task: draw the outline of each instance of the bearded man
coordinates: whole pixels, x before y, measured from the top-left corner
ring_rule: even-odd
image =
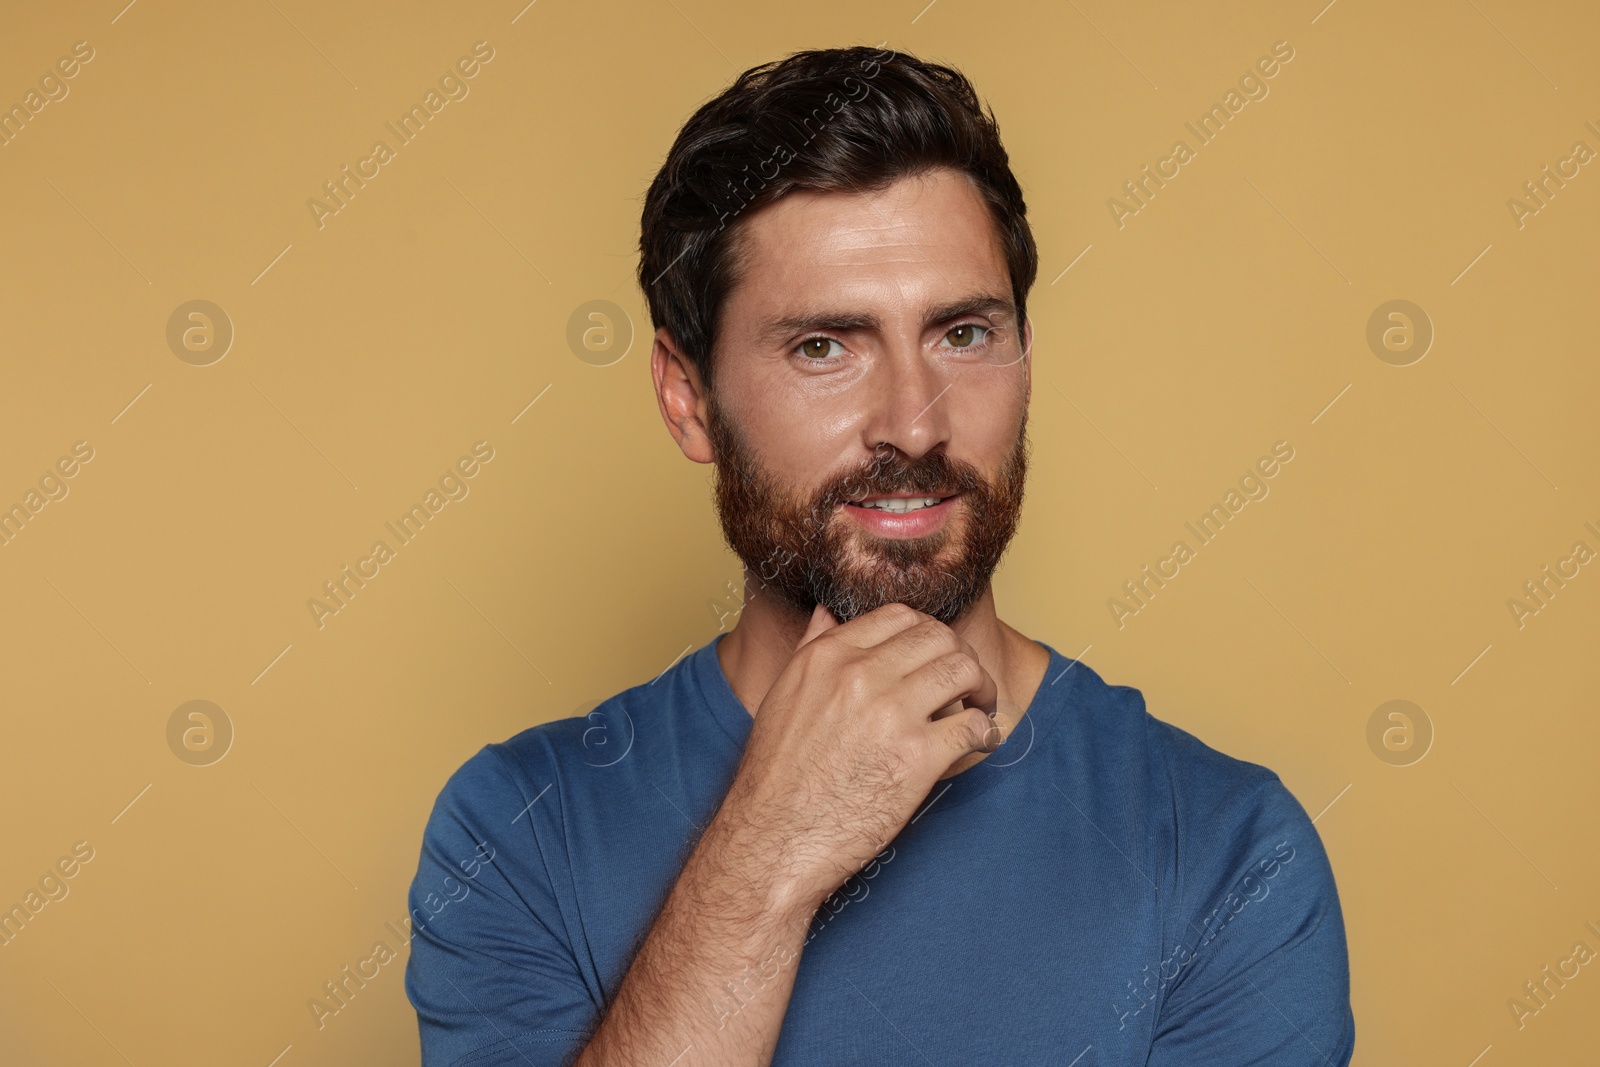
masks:
[[[687,458],[715,466],[715,501],[727,542],[744,563],[745,600],[734,628],[586,715],[540,724],[478,752],[444,786],[428,824],[410,900],[414,927],[406,981],[427,1065],[718,1065],[1119,1065],[1348,1064],[1354,1044],[1345,935],[1334,877],[1312,822],[1272,770],[1225,755],[1148,713],[1141,696],[998,619],[990,580],[1020,521],[1034,352],[1025,302],[1038,266],[1022,195],[993,121],[959,71],[900,54],[848,47],[804,52],[747,71],[685,124],[645,198],[639,272],[656,330],[650,364],[662,419]]]

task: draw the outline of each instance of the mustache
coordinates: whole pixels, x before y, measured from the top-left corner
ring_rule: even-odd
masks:
[[[983,488],[985,482],[971,465],[951,460],[941,448],[911,461],[897,451],[877,456],[865,466],[838,479],[819,495],[817,509],[819,514],[830,514],[841,504],[871,496],[905,493],[918,493],[942,497],[972,492]]]
[[[725,541],[741,560],[762,596],[774,596],[804,616],[821,602],[843,623],[884,603],[901,602],[947,623],[959,618],[982,596],[1019,520],[1029,447],[1024,412],[1010,456],[991,483],[981,468],[949,456],[945,440],[916,457],[883,440],[869,456],[820,477],[816,483],[767,469],[735,424],[713,402],[706,427],[715,459],[713,494]],[[964,521],[934,537],[902,540],[859,538],[841,505],[870,495],[962,495]],[[820,466],[814,456],[807,465],[803,440],[778,443],[789,466]]]

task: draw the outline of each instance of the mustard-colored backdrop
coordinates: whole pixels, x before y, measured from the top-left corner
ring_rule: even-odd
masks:
[[[17,908],[0,949],[0,1059],[9,1064],[406,1064],[418,1058],[400,954],[321,1025],[307,1002],[396,936],[427,810],[447,775],[479,747],[647,680],[736,618],[739,566],[720,542],[705,469],[683,460],[661,425],[646,372],[650,326],[633,277],[641,196],[682,120],[742,69],[804,47],[877,43],[961,66],[996,110],[1036,226],[1034,461],[1024,522],[995,586],[1003,618],[1145,695],[1153,712],[1229,753],[1273,767],[1316,818],[1338,877],[1350,941],[1359,1062],[1497,1066],[1587,1062],[1600,1035],[1600,863],[1596,854],[1600,497],[1595,320],[1600,189],[1600,14],[1581,2],[1054,4],[489,0],[457,5],[255,0],[237,5],[111,0],[11,9],[0,34],[1,389],[0,909]],[[1228,494],[1274,446],[1292,455],[1252,498]],[[1189,530],[1216,504],[1228,522],[1207,544]]]

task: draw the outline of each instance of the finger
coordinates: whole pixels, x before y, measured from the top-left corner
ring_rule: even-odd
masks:
[[[999,748],[1005,737],[1007,730],[986,712],[978,708],[971,708],[958,715],[951,716],[933,725],[946,747],[946,751],[952,755],[952,765],[971,753],[991,753]]]
[[[905,678],[942,656],[962,650],[957,635],[946,625],[932,618],[926,618],[886,638],[873,653],[886,668]]]
[[[947,716],[956,714],[965,710],[967,706],[961,699],[957,699],[935,712],[932,717],[933,721],[939,721]],[[964,652],[980,663],[982,662],[975,647],[963,637],[952,630],[951,633],[960,651]]]
[[[797,648],[802,647],[821,634],[840,625],[829,609],[823,604],[819,602],[816,606],[809,621],[808,625],[799,642]]]
[[[975,658],[963,652],[953,652],[938,657],[906,676],[902,683],[902,690],[908,699],[908,703],[928,718],[954,701],[962,700],[986,713],[997,711],[998,689],[993,677]],[[952,714],[951,719],[960,718]]]
[[[925,621],[930,621],[930,617],[904,604],[891,602],[837,626],[837,638],[859,648],[872,648],[913,626]]]
[[[931,618],[926,618],[919,623],[907,628],[885,640],[872,654],[889,668],[908,680],[914,672],[941,657],[954,653],[963,653],[982,663],[974,647],[946,624]]]

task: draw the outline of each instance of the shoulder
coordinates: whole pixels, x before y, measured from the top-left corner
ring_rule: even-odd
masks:
[[[1338,897],[1330,860],[1309,814],[1276,773],[1262,765],[1222,754],[1180,728],[1152,719],[1152,754],[1171,781],[1173,901],[1177,908],[1169,915],[1176,940],[1209,944],[1248,906],[1275,894],[1270,923],[1258,909],[1244,926],[1231,932],[1231,939],[1293,937],[1287,929],[1320,922],[1330,914],[1338,917]]]
[[[573,714],[530,726],[502,740],[486,743],[450,773],[439,792],[425,831],[428,839],[459,844],[468,839],[497,839],[538,858],[551,876],[559,876],[573,859],[572,848],[591,858],[622,838],[647,832],[662,788],[675,798],[674,780],[695,770],[706,747],[699,734],[683,671],[672,670],[650,683],[633,686],[601,701],[580,705]],[[633,827],[625,833],[606,821]]]
[[[1333,895],[1332,873],[1318,833],[1302,804],[1270,767],[1217,750],[1186,730],[1144,711],[1141,715],[1145,757],[1154,798],[1163,817],[1180,907],[1210,907],[1263,875],[1293,864],[1298,868],[1294,880],[1319,898]]]
[[[1192,811],[1213,813],[1218,805],[1238,802],[1240,798],[1258,794],[1270,804],[1281,804],[1283,795],[1266,796],[1275,782],[1281,788],[1277,773],[1265,766],[1229,755],[1152,713],[1142,692],[1133,686],[1108,682],[1088,664],[1062,656],[1068,667],[1042,684],[1065,691],[1058,694],[1068,744],[1080,751],[1092,752],[1093,769],[1102,786],[1116,780],[1125,793],[1129,786],[1141,785],[1151,801],[1181,819]]]
[[[449,776],[438,793],[423,830],[423,870],[431,863],[447,872],[463,860],[485,851],[503,851],[518,829],[526,830],[530,823],[520,816],[535,799],[529,792],[530,779],[516,772],[493,745],[485,745],[458,766]]]
[[[639,708],[631,689],[571,715],[530,726],[502,740],[486,743],[452,772],[441,789],[437,806],[480,806],[506,802],[512,794],[536,793],[562,776],[563,769],[571,765],[603,766],[610,760],[626,756],[634,738]]]
[[[1145,729],[1152,774],[1163,784],[1170,806],[1180,878],[1194,888],[1202,886],[1215,894],[1254,869],[1271,868],[1275,856],[1285,864],[1299,855],[1302,869],[1332,892],[1332,876],[1319,836],[1304,807],[1275,771],[1264,765],[1220,752],[1185,730],[1146,713]]]
[[[1195,820],[1215,824],[1220,816],[1258,809],[1264,814],[1284,819],[1300,808],[1272,768],[1222,752],[1185,730],[1151,713],[1143,693],[1134,686],[1110,683],[1084,662],[1068,659],[1069,667],[1056,679],[1069,690],[1064,695],[1068,718],[1074,722],[1073,741],[1093,744],[1102,777],[1142,782],[1150,801],[1180,822]]]
[[[1101,786],[1143,789],[1142,823],[1148,858],[1160,887],[1163,951],[1146,978],[1156,1049],[1151,1064],[1237,1060],[1237,1041],[1259,1046],[1260,1061],[1299,1062],[1306,1049],[1320,1049],[1345,1063],[1354,1038],[1349,1001],[1348,953],[1338,889],[1327,853],[1307,810],[1270,767],[1221,752],[1189,732],[1151,714],[1138,689],[1108,685],[1093,677],[1102,688],[1092,715],[1114,741],[1114,765],[1096,777]],[[1267,994],[1270,989],[1271,1019],[1295,1018],[1299,1027],[1267,1025],[1250,1005]],[[1137,997],[1129,1001],[1129,1016],[1141,1013]],[[1195,1054],[1215,1044],[1216,1057]]]
[[[565,754],[581,747],[586,721],[581,717],[569,717],[530,727],[502,741],[486,743],[451,772],[437,794],[424,834],[432,840],[483,840],[485,836],[509,837],[534,825],[526,816],[558,779]]]
[[[605,771],[609,774],[586,776],[601,778],[614,787],[619,775],[654,756],[672,752],[681,743],[686,709],[694,700],[687,657],[654,679],[631,686],[607,698],[579,705],[571,714],[528,727],[502,741],[486,745],[514,775],[542,786],[554,781],[565,787],[589,771]]]
[[[1193,734],[1146,712],[1142,718],[1147,757],[1153,774],[1157,775],[1172,795],[1175,814],[1212,824],[1233,825],[1236,820],[1265,817],[1283,820],[1304,812],[1275,771],[1265,765],[1227,754],[1205,743]]]
[[[1332,872],[1317,831],[1301,803],[1271,767],[1225,753],[1151,712],[1140,689],[1108,682],[1082,662],[1073,662],[1060,681],[1072,686],[1068,701],[1071,744],[1093,754],[1089,776],[1096,790],[1116,796],[1121,807],[1135,809],[1151,863],[1164,874],[1165,893],[1180,925],[1202,918],[1237,894],[1241,882],[1256,892],[1256,882],[1269,870],[1274,878],[1293,869],[1294,877],[1274,882],[1278,887],[1291,882],[1324,905],[1335,895]]]

